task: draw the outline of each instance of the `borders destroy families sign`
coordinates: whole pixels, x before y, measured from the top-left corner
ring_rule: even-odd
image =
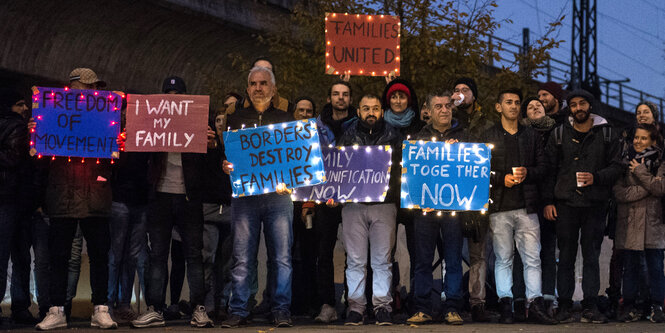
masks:
[[[314,186],[301,188],[294,193],[297,200],[304,201],[326,201],[331,198],[339,202],[384,202],[389,183],[391,155],[392,149],[388,146],[350,146],[345,147],[322,147],[323,158],[326,171],[326,183]]]
[[[207,153],[207,124],[209,108],[209,96],[166,94],[145,95],[129,94],[127,109],[127,130],[126,151],[143,152],[182,152]]]
[[[118,158],[117,138],[120,130],[120,111],[122,104],[122,96],[114,92],[95,90],[83,90],[64,88],[33,87],[32,104],[32,113],[36,126],[35,130],[31,135],[31,146],[37,154],[51,156],[65,156],[89,158]]]
[[[353,75],[377,76],[383,76],[391,73],[399,75],[400,67],[400,20],[398,16],[382,15],[371,15],[326,13],[325,22],[326,58],[326,74],[336,75],[346,73]]]
[[[228,161],[233,164],[234,169],[231,173],[231,179],[234,196],[247,196],[275,192],[278,185],[284,183],[288,189],[319,184],[324,182],[326,178],[316,124],[314,119],[308,119],[252,128],[224,132],[224,142]]]
[[[414,141],[403,141],[403,156],[401,196],[401,208],[430,208],[438,210],[472,210],[476,211],[488,209],[490,165],[491,152],[489,147],[483,143],[459,143],[449,144],[442,142]]]

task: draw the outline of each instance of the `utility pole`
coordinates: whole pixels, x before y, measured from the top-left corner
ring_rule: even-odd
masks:
[[[582,88],[588,90],[598,98],[600,95],[600,87],[597,70],[597,11],[596,0],[573,0],[573,11],[571,63],[571,70],[570,87],[575,88]]]

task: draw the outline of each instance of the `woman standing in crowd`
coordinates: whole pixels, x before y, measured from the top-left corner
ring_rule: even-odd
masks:
[[[640,316],[635,307],[635,301],[637,297],[641,254],[645,255],[648,271],[651,306],[650,321],[660,323],[665,322],[665,315],[662,309],[665,292],[665,276],[663,272],[663,249],[665,249],[665,224],[663,224],[661,195],[665,194],[665,164],[661,163],[661,149],[656,144],[661,138],[655,125],[639,123],[634,134],[633,144],[624,155],[623,161],[628,167],[625,176],[618,181],[613,189],[618,205],[615,248],[623,251],[623,288],[624,310],[619,320],[627,322],[640,320]]]

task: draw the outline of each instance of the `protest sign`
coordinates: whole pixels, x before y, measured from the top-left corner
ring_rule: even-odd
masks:
[[[36,126],[34,131],[31,135],[31,148],[35,154],[53,156],[65,156],[89,158],[118,158],[117,138],[120,130],[120,111],[122,104],[122,95],[108,91],[92,90],[83,90],[64,88],[32,87],[32,113]]]
[[[207,153],[207,135],[209,104],[209,96],[166,94],[145,95],[129,94],[127,106],[127,124],[126,128],[127,136],[125,151],[142,152],[182,152]]]
[[[351,147],[323,147],[322,151],[324,164],[326,172],[326,183],[314,186],[299,188],[294,193],[295,200],[302,201],[313,201],[324,202],[331,198],[337,202],[383,202],[385,198],[388,187],[390,171],[391,153],[392,149],[388,146],[355,146]]]
[[[315,119],[307,119],[238,130],[224,132],[224,141],[227,159],[233,166],[231,177],[233,196],[247,196],[275,192],[278,184],[285,184],[289,189],[323,183],[325,179],[325,173]]]
[[[400,63],[400,21],[398,16],[382,15],[369,15],[330,13],[326,13],[325,22],[326,56],[326,73],[334,75],[348,73],[352,75],[381,76],[391,73],[399,75]]]
[[[401,196],[401,208],[430,208],[438,210],[488,210],[489,192],[490,160],[491,156],[490,148],[485,143],[459,143],[449,144],[442,142],[410,141],[403,141],[403,156]]]

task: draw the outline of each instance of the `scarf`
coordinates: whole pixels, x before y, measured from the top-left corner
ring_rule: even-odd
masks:
[[[531,127],[540,132],[547,132],[551,130],[556,124],[555,120],[548,116],[545,116],[535,120],[532,120],[528,118],[523,118],[521,122],[524,126]]]
[[[411,107],[407,107],[404,111],[400,113],[396,113],[389,109],[384,113],[384,120],[389,124],[397,128],[403,128],[409,126],[415,116],[415,113]]]
[[[653,175],[655,175],[660,165],[660,150],[655,146],[648,147],[644,151],[640,152],[636,152],[633,145],[630,145],[622,154],[622,164],[628,166],[633,159],[634,159],[641,163],[644,163],[648,171]]]

